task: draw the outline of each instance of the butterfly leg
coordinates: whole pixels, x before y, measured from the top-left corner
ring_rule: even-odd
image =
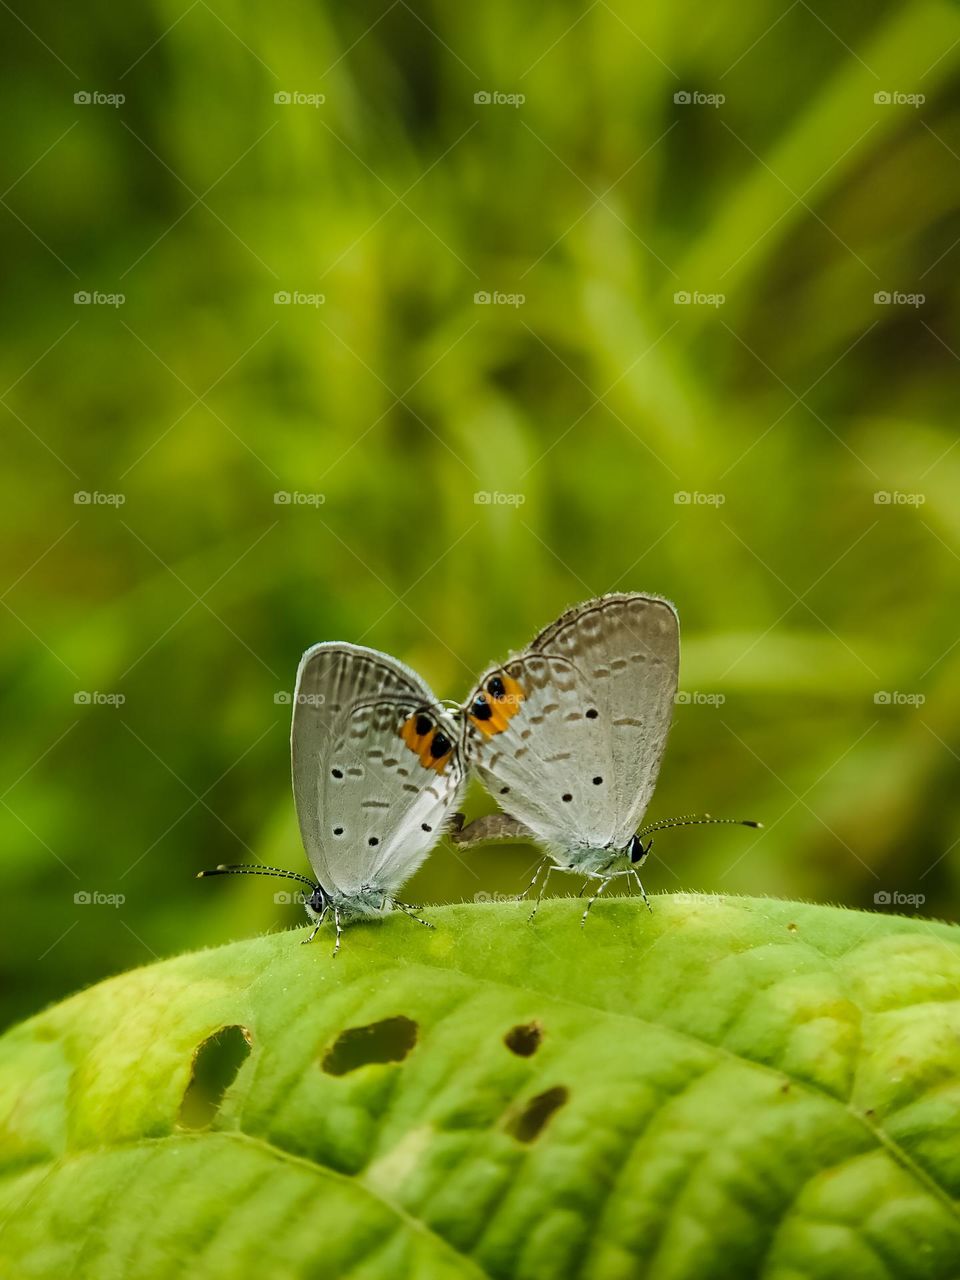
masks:
[[[597,891],[589,900],[581,918],[581,929],[585,926],[588,914],[594,903],[604,891],[614,877],[603,878]]]
[[[427,928],[433,929],[436,927],[432,923],[419,917],[415,912],[423,908],[417,904],[407,904],[394,899],[393,905],[408,917],[416,921]]]
[[[342,929],[340,916],[338,907],[334,907],[334,916],[336,935],[335,944],[332,955],[335,959],[340,949]]]
[[[325,907],[317,919],[315,925],[308,938],[301,941],[301,945],[305,945],[313,941],[323,922],[326,913],[326,909]]]
[[[543,870],[548,864],[548,859],[543,859],[538,864],[533,878],[523,892],[517,895],[517,902],[524,900],[529,894],[536,884]]]
[[[528,918],[528,923],[532,922],[541,904],[551,874],[556,869],[555,865],[551,862],[547,864],[547,869],[541,884],[535,904]]]
[[[631,873],[639,889],[640,893],[647,908],[652,913],[652,908],[649,901],[637,871],[636,869],[631,869]]]

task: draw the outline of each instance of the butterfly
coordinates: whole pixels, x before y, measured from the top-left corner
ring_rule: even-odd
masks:
[[[583,924],[594,902],[616,878],[632,877],[650,908],[638,871],[651,850],[653,832],[680,825],[726,822],[755,827],[760,823],[694,814],[640,826],[653,794],[672,717],[679,672],[679,623],[676,609],[667,599],[651,594],[620,593],[589,600],[569,610],[539,634],[523,652],[483,675],[463,711],[465,753],[470,765],[505,811],[465,825],[461,814],[455,817],[454,843],[467,846],[495,839],[532,839],[547,851],[525,893],[531,892],[545,869],[532,919],[554,870],[578,874],[597,887],[580,919]]]
[[[274,875],[302,882],[310,891],[304,905],[315,926],[307,941],[312,941],[328,913],[332,914],[336,932],[334,955],[339,951],[343,923],[375,917],[396,909],[432,928],[415,913],[421,907],[398,900],[396,893],[422,863],[441,836],[465,780],[462,725],[443,708],[424,681],[400,661],[376,650],[338,641],[314,645],[303,655],[297,674],[291,730],[291,757],[294,800],[301,836],[315,879],[277,868],[248,864],[223,865],[199,875],[234,874]]]

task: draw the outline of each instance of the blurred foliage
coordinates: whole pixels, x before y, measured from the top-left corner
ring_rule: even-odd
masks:
[[[109,972],[179,949],[300,921],[299,908],[274,904],[271,882],[196,883],[198,867],[252,858],[303,868],[289,793],[286,693],[302,649],[321,638],[360,640],[403,657],[448,698],[576,600],[614,588],[656,590],[677,601],[684,629],[681,689],[701,697],[679,707],[651,817],[697,809],[763,818],[766,833],[682,831],[659,838],[649,886],[785,895],[871,906],[878,891],[924,896],[927,913],[954,917],[958,902],[960,645],[957,636],[960,451],[956,446],[960,12],[947,3],[770,6],[600,3],[447,5],[156,3],[120,11],[98,0],[80,9],[3,15],[5,148],[0,253],[8,295],[2,345],[3,712],[4,1020]],[[533,852],[515,847],[460,859],[442,846],[407,891],[428,903],[512,890],[525,882]],[[725,294],[723,306],[674,304],[679,290]],[[925,294],[923,306],[874,304],[879,290]],[[76,291],[125,294],[123,306],[73,304]],[[323,305],[275,305],[275,292],[323,293]],[[74,504],[75,491],[124,494],[124,505]],[[523,305],[475,305],[475,292],[522,293]],[[74,703],[77,691],[124,695],[123,706]],[[125,895],[123,906],[74,904],[79,892]],[[324,495],[323,505],[275,504],[276,491]],[[275,93],[325,94],[322,106],[274,103]],[[126,95],[122,106],[73,102],[76,92]],[[725,95],[721,106],[673,101],[681,91]],[[925,95],[921,105],[875,103],[876,92]],[[525,95],[522,105],[474,102],[477,92]],[[923,495],[923,504],[875,502],[876,492]],[[523,496],[522,504],[476,503],[481,492]],[[676,502],[676,493],[722,495],[723,503]]]

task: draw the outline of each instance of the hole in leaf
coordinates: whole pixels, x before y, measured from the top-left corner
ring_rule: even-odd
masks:
[[[569,1101],[569,1090],[563,1085],[553,1087],[529,1100],[521,1113],[517,1116],[509,1127],[514,1136],[521,1142],[530,1143],[538,1137],[555,1112]]]
[[[227,1090],[234,1081],[251,1050],[251,1036],[247,1029],[239,1025],[227,1025],[213,1033],[199,1045],[194,1055],[192,1076],[181,1102],[178,1119],[181,1126],[192,1129],[201,1129],[210,1125],[216,1116]]]
[[[504,1036],[504,1042],[510,1051],[519,1056],[530,1057],[538,1050],[543,1038],[543,1031],[540,1023],[535,1020],[526,1024],[519,1024],[511,1028]]]
[[[418,1034],[418,1023],[400,1014],[365,1026],[346,1029],[342,1032],[323,1057],[322,1068],[328,1075],[341,1076],[368,1064],[398,1062],[403,1060],[415,1046]]]

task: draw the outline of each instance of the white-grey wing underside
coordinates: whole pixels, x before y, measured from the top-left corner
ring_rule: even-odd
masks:
[[[322,889],[349,895],[367,887],[392,893],[418,868],[440,836],[445,819],[455,803],[464,775],[457,730],[424,682],[404,664],[378,651],[343,643],[323,643],[306,651],[298,669],[291,733],[292,778],[296,811],[305,850]],[[444,734],[451,748],[435,759],[429,749],[432,734]],[[429,720],[431,728],[421,735],[414,730],[420,716]]]
[[[469,759],[499,804],[544,841],[558,848],[623,848],[642,821],[654,789],[672,715],[679,669],[679,629],[674,606],[657,596],[618,593],[576,606],[537,636],[527,650],[511,661],[486,673],[465,710]],[[506,682],[506,699],[492,702],[493,716],[483,721],[471,713],[480,697],[490,701],[489,682],[499,676]]]

